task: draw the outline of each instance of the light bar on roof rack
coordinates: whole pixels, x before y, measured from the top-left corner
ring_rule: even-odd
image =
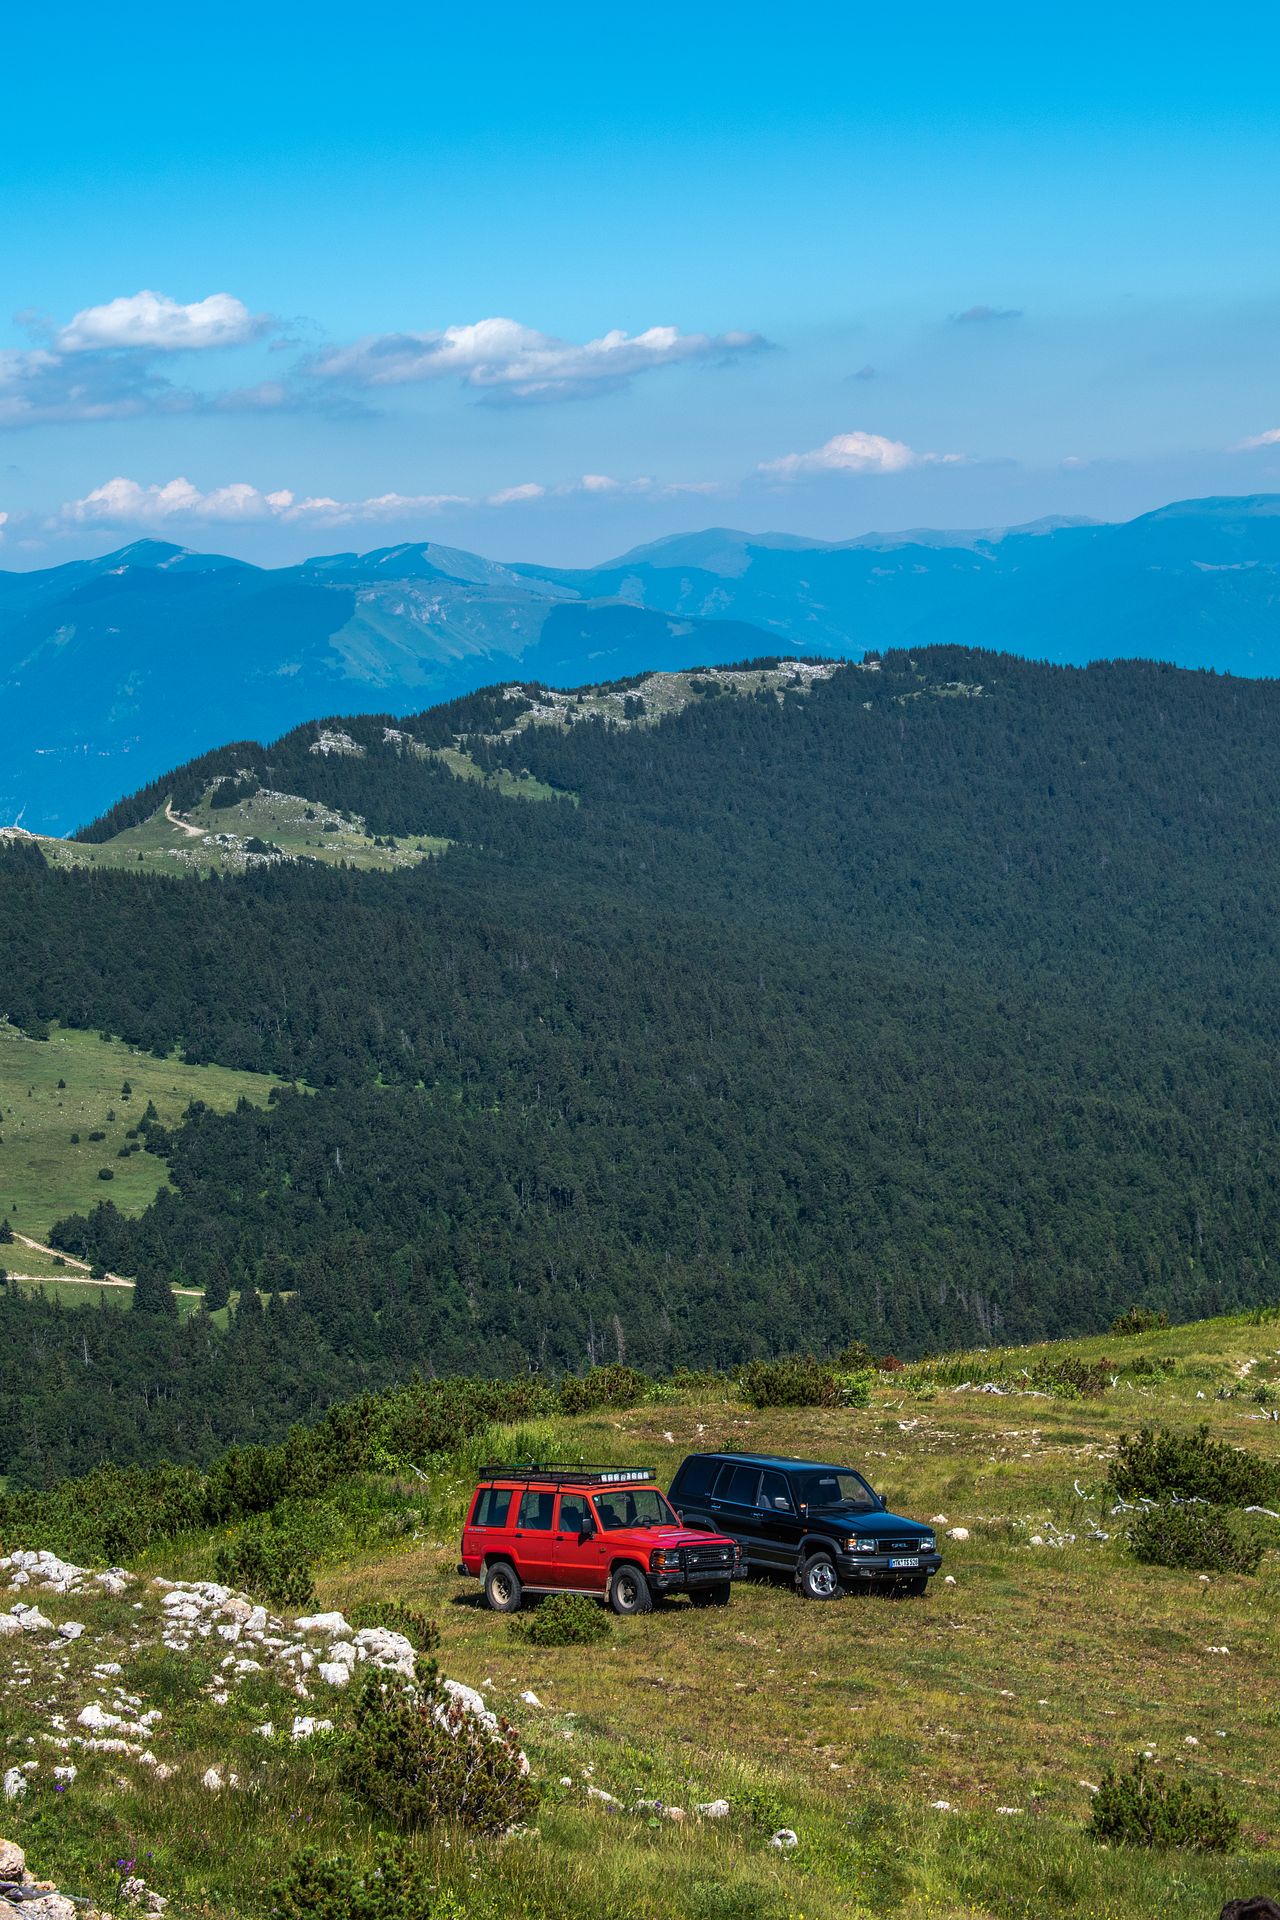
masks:
[[[646,1468],[620,1468],[597,1465],[584,1465],[519,1463],[510,1466],[490,1465],[482,1469],[480,1478],[483,1482],[498,1479],[523,1481],[544,1480],[558,1484],[569,1482],[574,1484],[611,1485],[650,1482],[655,1478],[653,1470]]]

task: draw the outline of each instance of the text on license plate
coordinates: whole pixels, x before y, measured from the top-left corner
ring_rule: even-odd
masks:
[[[890,1569],[898,1569],[919,1568],[919,1556],[912,1557],[891,1557],[889,1563]]]

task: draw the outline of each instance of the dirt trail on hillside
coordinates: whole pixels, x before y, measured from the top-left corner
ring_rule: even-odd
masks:
[[[164,811],[166,819],[189,837],[203,838],[203,829],[197,827],[182,819],[173,812],[171,800],[166,800]]]
[[[37,1276],[13,1274],[13,1278],[38,1284],[51,1283],[77,1283],[95,1286],[134,1289],[134,1281],[109,1272],[102,1278],[94,1278],[87,1263],[14,1230],[12,1239],[33,1251],[37,1251],[63,1261],[67,1268],[75,1271],[60,1272],[55,1276]],[[201,1289],[173,1287],[174,1293],[200,1298]]]

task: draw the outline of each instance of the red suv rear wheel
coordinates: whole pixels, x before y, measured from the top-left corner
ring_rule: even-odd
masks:
[[[514,1568],[507,1561],[493,1563],[487,1570],[485,1576],[485,1593],[488,1606],[493,1610],[504,1613],[513,1612],[520,1609],[523,1595],[522,1584]]]

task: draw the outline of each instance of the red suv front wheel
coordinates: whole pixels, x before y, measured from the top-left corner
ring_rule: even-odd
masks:
[[[637,1566],[627,1564],[618,1568],[613,1575],[609,1591],[609,1603],[615,1614],[622,1615],[646,1613],[652,1610],[653,1601],[650,1586],[644,1574]]]

